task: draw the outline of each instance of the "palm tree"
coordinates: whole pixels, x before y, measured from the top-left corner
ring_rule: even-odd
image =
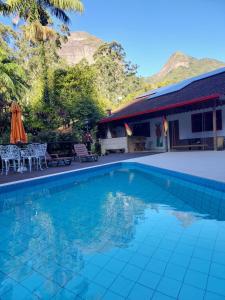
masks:
[[[19,65],[16,59],[12,50],[9,45],[9,41],[15,41],[16,33],[8,26],[0,24],[0,97],[6,100],[10,100],[12,96],[14,98],[19,96],[24,89],[26,85],[24,78],[25,76],[22,66]]]
[[[68,24],[70,21],[69,17],[66,13],[66,11],[70,11],[83,12],[83,3],[79,0],[7,0],[7,4],[10,9],[10,12],[25,20],[26,24],[25,29],[25,35],[30,42],[36,43],[40,43],[44,45],[46,41],[57,38],[57,34],[52,27],[52,22],[50,16],[56,17],[61,20],[64,24]]]
[[[0,51],[0,96],[5,99],[5,101],[9,100],[13,98],[18,98],[27,86],[24,78],[25,76],[24,72],[21,66],[19,66],[16,60],[12,57],[10,57],[8,53],[1,48]]]
[[[7,4],[11,7],[11,9],[27,22],[32,23],[35,21],[39,21],[43,27],[49,25],[50,15],[56,17],[65,23],[69,23],[70,19],[66,12],[67,11],[83,12],[83,3],[79,0],[7,0]]]
[[[46,60],[46,52],[45,45],[49,40],[53,40],[57,41],[58,36],[52,27],[52,22],[50,16],[56,17],[60,20],[65,24],[68,24],[70,20],[68,14],[67,16],[66,11],[70,11],[83,12],[83,3],[79,0],[7,0],[7,4],[10,6],[11,10],[21,18],[25,20],[26,24],[24,32],[27,39],[34,44],[40,44],[40,59],[42,67],[43,93],[43,99],[45,103],[49,104],[48,74],[48,68]]]
[[[23,27],[23,32],[26,40],[30,41],[32,45],[32,47],[37,47],[37,48],[39,52],[40,64],[42,71],[42,73],[40,77],[42,79],[43,87],[43,101],[48,105],[50,101],[48,83],[49,85],[48,74],[48,61],[46,57],[46,46],[49,41],[57,42],[58,36],[54,29],[49,26],[45,26],[41,25],[39,21],[35,21]]]
[[[7,15],[10,13],[10,8],[6,3],[1,0],[0,1],[0,14]]]

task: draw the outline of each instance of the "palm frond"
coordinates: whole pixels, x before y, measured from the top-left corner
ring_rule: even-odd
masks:
[[[2,95],[5,94],[10,95],[15,97],[19,97],[28,86],[24,78],[25,78],[24,70],[13,60],[7,59],[9,60],[1,60],[0,58],[0,90]]]
[[[5,71],[4,69],[0,67],[1,72],[0,79],[2,88],[9,89],[14,92],[15,92],[15,87],[13,81],[9,75],[8,76],[7,72],[3,72]]]
[[[71,21],[70,20],[68,16],[62,9],[54,7],[51,7],[50,10],[52,15],[56,16],[56,17],[62,21],[67,24]]]
[[[5,16],[9,15],[11,11],[10,8],[10,6],[5,3],[4,2],[0,0],[0,14],[3,14]]]
[[[47,41],[48,40],[52,40],[56,38],[56,32],[51,28],[47,26],[43,26],[39,21],[35,21],[29,25],[24,26],[24,31],[26,39],[34,43],[39,42]]]
[[[79,0],[48,0],[48,1],[51,5],[64,10],[71,10],[79,12],[83,12],[84,8],[84,7],[81,1]]]
[[[7,0],[7,5],[8,5],[13,8],[15,8],[21,6],[23,2],[27,2],[26,1],[18,0]]]
[[[30,23],[38,20],[44,26],[48,24],[49,19],[48,12],[55,16],[63,22],[65,23],[69,23],[69,18],[66,11],[70,11],[81,12],[84,10],[83,4],[82,4],[81,0],[7,0],[7,5],[11,8],[12,12],[17,13],[21,17],[30,22]]]

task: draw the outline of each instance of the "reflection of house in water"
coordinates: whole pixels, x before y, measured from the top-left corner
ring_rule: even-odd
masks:
[[[191,182],[188,182],[182,179],[163,174],[160,172],[155,171],[146,173],[145,177],[153,184],[159,187],[162,191],[168,195],[161,198],[159,193],[157,198],[150,203],[157,203],[160,205],[168,205],[169,208],[171,205],[174,210],[179,212],[183,211],[192,214],[196,214],[206,219],[213,219],[221,221],[225,221],[225,193],[216,191],[214,191],[210,188],[204,187]]]
[[[191,226],[192,224],[198,220],[198,218],[191,213],[190,212],[188,213],[183,212],[179,211],[172,211],[172,213],[171,214],[175,216],[181,223],[182,226],[186,228],[187,227]]]
[[[153,210],[158,213],[159,213],[159,205],[156,203],[150,203],[150,207],[152,211]]]

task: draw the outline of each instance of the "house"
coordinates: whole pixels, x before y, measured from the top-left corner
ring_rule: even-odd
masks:
[[[127,152],[142,151],[160,151],[158,152],[177,150],[197,150],[222,149],[224,144],[225,130],[225,68],[221,68],[214,71],[195,77],[187,79],[178,83],[150,91],[138,97],[130,104],[110,114],[99,121],[99,129],[100,141],[103,153],[110,150],[119,150]],[[165,133],[164,124],[167,124],[168,131]],[[127,128],[131,130],[132,134],[129,134]]]

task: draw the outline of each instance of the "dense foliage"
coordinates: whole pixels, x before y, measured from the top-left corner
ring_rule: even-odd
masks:
[[[116,108],[130,92],[136,90],[140,81],[136,75],[136,67],[125,61],[125,54],[123,48],[118,43],[105,44],[96,52],[94,64],[90,65],[84,60],[75,66],[70,67],[60,59],[57,53],[62,41],[66,38],[64,34],[52,31],[49,38],[37,40],[35,35],[31,34],[29,25],[22,25],[16,32],[1,23],[0,57],[1,81],[0,88],[1,110],[1,129],[3,142],[8,142],[10,125],[9,110],[11,102],[16,99],[20,102],[23,112],[25,126],[31,140],[81,139],[82,133],[88,126],[90,130],[95,130],[96,123],[104,114],[107,108]]]
[[[121,45],[116,42],[113,42],[108,44],[106,43],[99,47],[99,48],[94,55],[94,58],[97,76],[97,85],[100,92],[105,98],[109,100],[114,107],[120,104],[121,100],[125,97],[130,93],[134,91],[139,87],[140,83],[140,79],[136,76],[137,70],[137,66],[130,63],[126,61],[126,55],[124,50]]]
[[[67,25],[69,18],[65,11],[73,10],[81,12],[84,8],[79,0],[12,0],[0,1],[0,12],[5,15],[10,15],[14,16],[13,22],[16,27],[13,31],[11,27],[0,24],[0,138],[0,142],[8,142],[10,126],[10,105],[13,100],[17,100],[22,107],[25,127],[31,141],[81,140],[84,129],[95,131],[97,121],[105,114],[106,109],[114,109],[132,100],[137,94],[147,90],[151,87],[137,76],[137,66],[127,61],[125,52],[122,46],[116,42],[102,44],[94,55],[94,63],[90,66],[85,60],[72,67],[67,65],[58,55],[58,50],[66,39],[69,33]],[[51,19],[52,15],[62,21],[60,29],[56,31]]]
[[[15,40],[16,36],[14,31],[10,27],[0,24],[0,135],[8,134],[9,130],[9,126],[7,126],[10,121],[9,106],[12,101],[21,99],[25,91],[28,86],[26,82],[26,75],[22,66],[18,62],[16,58],[15,54],[12,49],[9,45],[10,41]]]

